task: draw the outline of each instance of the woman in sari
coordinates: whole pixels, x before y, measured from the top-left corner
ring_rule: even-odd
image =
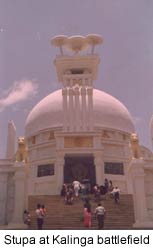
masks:
[[[91,226],[91,205],[88,198],[87,200],[86,198],[84,206],[84,226],[90,228]]]

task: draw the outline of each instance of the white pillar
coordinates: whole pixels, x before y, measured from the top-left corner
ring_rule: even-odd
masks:
[[[27,185],[28,185],[27,189],[28,195],[34,195],[35,193],[35,182],[37,175],[37,166],[35,165],[31,165],[29,166],[28,167],[28,178]]]
[[[73,83],[75,81],[71,78],[70,77],[69,83],[69,87],[72,88],[73,87]]]
[[[103,153],[102,151],[98,151],[94,153],[94,161],[96,173],[96,184],[101,185],[104,183],[104,164],[103,157]]]
[[[93,88],[91,87],[89,88],[87,88],[88,102],[88,112],[89,126],[89,130],[93,130]]]
[[[73,91],[73,88],[69,88],[69,119],[70,127],[70,131],[73,131],[74,125],[74,111],[75,113],[74,108]]]
[[[24,213],[26,203],[25,198],[25,178],[26,180],[25,165],[22,163],[18,163],[15,167],[15,174],[14,178],[15,182],[15,193],[14,208],[14,212],[12,222],[10,223],[10,227],[18,228],[23,227],[24,229],[23,218],[23,211]]]
[[[87,110],[86,95],[86,88],[83,86],[81,89],[81,102],[82,116],[82,130],[85,131],[86,129],[86,114]]]
[[[145,176],[144,171],[144,161],[141,159],[132,159],[129,166],[130,171],[133,184],[133,191],[134,205],[135,219],[135,223],[133,226],[138,228],[153,227],[153,222],[150,222],[149,219],[147,212],[146,197],[145,191],[144,176]]]
[[[9,159],[13,159],[15,154],[15,150],[16,136],[16,128],[13,122],[14,121],[9,121],[8,126],[7,142],[6,154],[6,158]]]
[[[66,87],[62,89],[63,103],[63,127],[64,131],[67,131],[68,127],[68,99],[67,92],[68,92]]]
[[[2,225],[6,223],[6,211],[7,203],[6,205],[7,201],[7,173],[6,173],[2,171],[0,173],[0,224],[2,224]]]
[[[80,131],[80,105],[79,96],[80,92],[79,91],[79,87],[75,87],[75,93],[74,91],[75,99],[75,108],[74,106],[75,112],[75,125],[76,131]]]
[[[89,78],[88,82],[88,86],[91,87],[93,86],[93,83],[91,78]]]

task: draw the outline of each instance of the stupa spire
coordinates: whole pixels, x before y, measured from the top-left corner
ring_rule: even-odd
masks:
[[[101,44],[103,40],[100,35],[91,34],[86,36],[74,36],[68,37],[63,35],[57,36],[51,39],[51,44],[56,47],[59,47],[60,51],[60,55],[56,56],[54,63],[56,68],[58,80],[63,86],[62,90],[63,100],[63,127],[64,131],[93,131],[93,82],[97,77],[98,67],[100,60],[99,56],[93,52],[97,45]],[[91,49],[91,52],[87,54],[87,49]]]
[[[72,52],[75,54],[77,54],[88,49],[90,46],[91,50],[91,53],[94,54],[94,50],[96,46],[102,44],[103,40],[101,36],[96,34],[90,34],[86,36],[82,36],[78,35],[67,37],[69,36],[62,35],[56,36],[51,39],[51,44],[54,46],[59,48],[61,56],[62,54],[63,56],[63,48]]]

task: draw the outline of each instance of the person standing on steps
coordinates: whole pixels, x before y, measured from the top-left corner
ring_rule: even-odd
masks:
[[[104,185],[106,193],[108,192],[109,184],[108,180],[109,179],[105,178],[104,183]]]
[[[37,228],[38,230],[42,230],[44,220],[44,216],[42,210],[42,208],[40,204],[37,204],[37,209],[35,211],[37,218]]]
[[[98,229],[103,229],[104,225],[105,216],[106,212],[105,208],[100,204],[102,203],[98,203],[98,204],[95,210],[95,215],[98,221]]]
[[[85,199],[84,208],[84,226],[88,228],[92,227],[91,226],[91,206],[90,202],[88,198]]]
[[[69,186],[68,184],[66,193],[65,198],[65,204],[70,205],[74,204],[73,203],[73,190],[70,184]]]
[[[78,197],[79,196],[79,192],[81,185],[79,181],[78,180],[74,180],[76,181],[73,181],[73,185],[75,196]]]
[[[24,210],[23,217],[24,225],[25,223],[28,227],[29,229],[31,222],[31,217],[30,213],[26,210]]]
[[[61,193],[61,197],[64,197],[65,199],[67,189],[67,185],[64,183],[62,186]]]
[[[115,204],[118,204],[120,197],[120,189],[117,187],[115,187],[111,193],[113,194]]]
[[[108,190],[110,194],[112,192],[114,188],[113,184],[111,180],[109,180],[109,187]]]
[[[46,214],[46,209],[44,205],[41,205],[41,212],[44,217]]]

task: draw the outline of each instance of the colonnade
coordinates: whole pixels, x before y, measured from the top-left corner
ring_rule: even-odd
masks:
[[[78,84],[74,84],[74,79],[70,79],[70,83],[69,84],[65,84],[64,88],[62,89],[63,103],[63,118],[64,122],[63,123],[63,127],[64,131],[92,131],[93,129],[93,87],[89,83],[90,79],[88,79],[88,84],[86,83],[87,79],[82,79],[82,83],[83,81],[85,83],[80,85]]]

